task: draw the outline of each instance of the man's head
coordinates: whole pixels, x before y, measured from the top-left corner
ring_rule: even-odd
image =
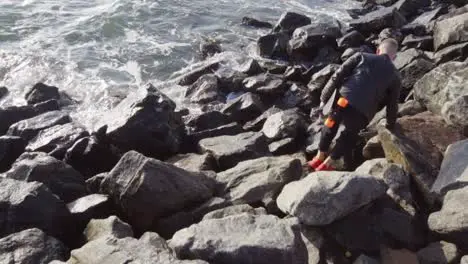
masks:
[[[382,41],[377,50],[377,55],[386,54],[393,60],[396,58],[396,55],[398,51],[398,43],[395,39],[389,38]]]

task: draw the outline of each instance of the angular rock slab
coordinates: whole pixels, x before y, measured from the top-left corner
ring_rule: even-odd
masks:
[[[277,204],[280,210],[286,213],[297,217],[303,223],[309,225],[320,226],[327,225],[351,213],[385,194],[386,186],[383,181],[369,175],[346,172],[320,172],[309,174],[307,177],[299,181],[292,182],[285,186],[277,199]]]
[[[133,232],[131,226],[121,220],[115,216],[110,216],[105,219],[94,219],[90,220],[84,232],[85,235],[88,242],[99,238],[108,236],[118,238],[133,237]]]
[[[454,263],[459,257],[459,253],[456,245],[454,244],[443,241],[438,242],[434,242],[430,244],[426,247],[422,249],[417,253],[420,264],[450,263]]]
[[[266,210],[262,207],[256,208],[251,207],[250,205],[244,204],[239,204],[216,210],[206,214],[203,218],[203,220],[215,219],[219,219],[240,214],[245,213],[256,215],[267,215],[267,214]]]
[[[68,253],[66,247],[59,241],[53,237],[49,236],[39,229],[34,228],[15,233],[0,239],[0,263],[5,264],[11,263],[18,264],[47,264],[54,260],[65,260]]]
[[[108,196],[100,194],[91,194],[78,199],[72,202],[67,204],[69,210],[76,221],[78,226],[82,229],[86,226],[91,219],[103,218],[107,217],[113,213],[112,205]]]
[[[322,242],[319,234],[308,238],[313,241],[304,241],[297,218],[281,219],[272,215],[252,215],[244,212],[243,214],[217,219],[206,220],[176,233],[168,244],[174,249],[179,258],[188,259],[201,258],[211,263],[230,264],[278,264],[287,263],[292,264],[319,263],[319,248]]]
[[[211,154],[206,153],[201,155],[193,153],[186,154],[180,154],[173,157],[166,161],[167,162],[185,170],[192,171],[197,171],[214,170],[215,161]]]
[[[406,20],[402,14],[395,8],[391,7],[383,8],[367,14],[358,19],[350,21],[350,26],[362,33],[368,34],[374,32],[379,32],[386,28],[398,28],[402,26],[406,23]]]
[[[120,209],[134,229],[139,232],[151,229],[154,222],[160,218],[205,201],[209,199],[212,195],[212,191],[200,181],[200,177],[204,176],[191,172],[186,171],[167,163],[154,159],[148,158],[137,152],[130,151],[123,156],[118,163],[106,176],[101,184],[101,191],[110,196],[116,207]]]
[[[28,104],[31,105],[39,103],[50,100],[59,100],[60,96],[58,88],[53,86],[49,86],[42,83],[36,83],[25,95],[25,97]]]
[[[66,113],[59,111],[52,111],[24,120],[18,122],[12,125],[8,130],[7,135],[14,136],[18,136],[28,141],[32,139],[37,136],[39,132],[48,128],[58,125],[61,125],[72,122],[70,116]]]
[[[458,15],[436,22],[434,29],[434,46],[436,51],[449,45],[463,42],[468,41],[468,13]]]
[[[299,113],[297,109],[289,109],[272,115],[268,117],[263,126],[262,131],[265,136],[271,140],[278,140],[290,137],[293,138],[299,137],[304,137],[305,133],[306,126],[305,121]]]
[[[26,146],[26,142],[20,137],[0,136],[0,172],[4,172],[10,169],[15,160],[24,152]]]
[[[264,106],[258,95],[251,93],[246,93],[231,101],[223,108],[221,112],[229,116],[233,120],[241,122],[246,122],[254,119],[260,115],[264,110]]]

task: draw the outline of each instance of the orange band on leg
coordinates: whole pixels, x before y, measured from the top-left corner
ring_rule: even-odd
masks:
[[[335,125],[335,121],[329,117],[329,119],[328,117],[325,121],[325,126],[329,127],[327,128],[331,128]]]
[[[342,97],[338,99],[337,105],[338,105],[343,108],[347,107],[349,102],[348,101],[346,98]]]

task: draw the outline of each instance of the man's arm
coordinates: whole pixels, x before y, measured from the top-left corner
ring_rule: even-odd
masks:
[[[391,129],[395,126],[396,121],[398,112],[398,104],[400,95],[401,85],[401,81],[399,76],[397,77],[396,77],[392,84],[390,88],[390,92],[389,97],[387,100],[386,110],[387,120],[387,127]]]
[[[351,75],[353,71],[360,62],[361,60],[361,54],[358,52],[343,63],[341,67],[335,72],[327,83],[323,90],[321,94],[321,102],[325,103],[329,100],[335,89],[339,89],[343,84],[344,80]]]

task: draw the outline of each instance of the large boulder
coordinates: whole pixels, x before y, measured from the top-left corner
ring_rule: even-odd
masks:
[[[417,14],[419,9],[429,6],[432,2],[429,0],[398,0],[393,6],[403,15],[407,18],[409,18]]]
[[[203,104],[218,101],[223,101],[223,100],[219,91],[218,85],[218,81],[217,77],[213,74],[208,74],[202,76],[193,84],[186,89],[185,97],[188,98],[190,102],[195,103]]]
[[[45,84],[41,83],[37,83],[26,93],[25,97],[28,104],[31,105],[43,102],[50,100],[59,100],[60,96],[58,88],[53,86],[49,86]]]
[[[315,94],[320,95],[323,89],[329,80],[330,78],[334,73],[341,66],[337,64],[330,64],[325,67],[319,71],[312,75],[312,77],[308,85],[309,90]]]
[[[438,264],[455,263],[459,258],[459,254],[457,246],[454,244],[443,241],[435,242],[430,244],[426,247],[418,251],[417,253],[420,264]]]
[[[261,21],[257,19],[249,17],[243,17],[242,20],[242,25],[249,26],[257,28],[273,28],[273,26],[271,23],[263,21]]]
[[[118,238],[110,236],[106,236],[98,238],[89,242],[82,247],[71,252],[71,256],[67,263],[70,264],[108,264],[143,263],[178,264],[207,264],[207,262],[201,261],[182,261],[177,259],[174,255],[172,251],[167,245],[165,240],[155,233],[147,232],[138,239],[132,237]]]
[[[468,41],[468,13],[465,13],[439,21],[435,24],[434,33],[434,47],[436,51],[447,46],[458,43]]]
[[[121,103],[104,116],[99,126],[107,125],[107,135],[111,142],[124,151],[135,150],[140,152],[146,155],[158,158],[166,158],[172,154],[178,152],[182,138],[184,128],[180,116],[174,112],[176,107],[175,103],[164,94],[151,85],[146,89],[140,90],[127,96]]]
[[[310,113],[313,106],[318,105],[320,101],[319,96],[314,96],[305,85],[300,84],[296,83],[292,83],[280,101],[280,105],[286,108],[292,108],[296,107],[300,109],[303,113]]]
[[[274,106],[272,106],[255,119],[248,122],[243,126],[243,129],[247,131],[260,131],[263,127],[264,124],[269,117],[273,115],[282,111],[282,109],[278,107]]]
[[[11,125],[25,119],[28,119],[46,112],[51,111],[59,110],[59,106],[57,100],[52,100],[45,102],[34,105],[20,106],[13,106],[4,108],[0,108],[0,134],[5,134],[8,130]]]
[[[262,36],[257,40],[257,52],[260,56],[273,59],[287,60],[288,56],[287,51],[288,42],[290,38],[288,32],[279,32],[277,33],[273,33]]]
[[[468,185],[468,140],[463,140],[455,143],[449,146],[446,151],[445,154],[440,171],[433,185],[431,190],[437,194],[443,197],[448,191],[460,188]]]
[[[112,214],[113,210],[112,205],[108,196],[100,194],[90,194],[92,195],[85,196],[67,204],[67,207],[76,221],[77,227],[79,230],[83,230],[91,219],[98,219],[105,218]]]
[[[468,63],[456,62],[448,62],[450,63],[443,64],[434,69],[422,77],[414,86],[414,98],[419,101],[427,107],[427,109],[436,114],[442,115],[447,123],[463,127],[468,127],[468,119],[465,117],[468,116]]]
[[[29,141],[29,143],[26,147],[26,151],[38,152],[36,151],[45,152],[54,157],[58,159],[63,159],[66,153],[68,148],[72,147],[75,142],[84,137],[90,136],[84,127],[78,124],[74,123],[69,123],[67,124],[54,126],[41,131],[40,131],[36,137]]]
[[[69,202],[86,195],[85,181],[82,175],[67,164],[48,155],[42,152],[28,152],[21,155],[15,162],[10,170],[4,174],[6,178],[7,178],[31,182],[37,181],[42,183],[50,189],[52,193],[56,194],[61,199],[65,202]]]
[[[118,238],[133,237],[133,231],[131,226],[124,222],[116,216],[110,216],[104,219],[91,219],[88,223],[84,232],[84,234],[88,242],[103,237],[111,236],[112,237]]]
[[[263,126],[262,131],[265,136],[270,140],[277,140],[287,138],[289,137],[294,138],[303,138],[305,135],[306,126],[304,118],[299,114],[297,109],[289,109],[272,115],[268,117]]]
[[[211,129],[225,125],[231,123],[232,121],[227,115],[222,113],[219,111],[209,111],[196,114],[190,114],[184,117],[183,119],[186,126],[187,133],[192,133],[201,131]]]
[[[164,162],[154,159],[148,158],[134,151],[130,151],[123,156],[118,163],[106,176],[101,185],[102,192],[109,195],[116,206],[128,220],[138,233],[151,229],[154,222],[160,218],[179,211],[185,208],[196,205],[209,199],[212,195],[212,190],[203,184],[201,180],[205,175],[189,172]]]
[[[280,95],[284,94],[287,89],[287,84],[284,79],[280,76],[274,75],[267,73],[262,74],[246,78],[243,82],[244,88],[247,92],[251,92],[263,95]]]
[[[412,62],[400,70],[402,90],[401,94],[404,99],[407,95],[412,89],[414,84],[423,76],[428,72],[432,70],[435,66],[435,64],[428,60],[420,58],[422,59],[417,59]]]
[[[37,136],[39,132],[48,128],[58,125],[62,125],[71,122],[71,118],[67,113],[59,111],[52,111],[24,120],[20,121],[10,126],[8,130],[7,135],[15,136],[19,136],[28,141],[32,139]]]
[[[468,210],[466,206],[468,202],[468,186],[462,188],[450,191],[446,194],[443,203],[443,205],[440,211],[433,213],[429,216],[428,221],[429,228],[440,235],[444,239],[448,241],[453,242],[463,249],[468,248],[468,244],[466,237],[468,234]]]
[[[185,170],[192,171],[202,171],[215,170],[215,161],[212,155],[207,153],[203,154],[188,153],[186,154],[179,154],[165,161]]]
[[[398,28],[402,26],[406,23],[406,19],[396,8],[392,7],[386,7],[369,13],[357,19],[350,21],[350,26],[356,30],[364,34],[376,33],[386,28]]]
[[[24,151],[26,146],[26,142],[20,137],[0,136],[0,173],[4,172],[10,169],[13,163]]]
[[[53,236],[68,244],[73,240],[76,230],[69,227],[73,226],[71,215],[66,206],[58,197],[51,193],[46,186],[38,182],[27,182],[4,178],[0,178],[0,202],[3,206],[0,207],[0,219],[2,219],[2,224],[0,230],[0,237],[31,228],[39,228],[49,235]]]
[[[239,162],[250,159],[253,159],[270,155],[265,137],[262,133],[250,132],[244,133],[232,136],[222,136],[204,139],[199,142],[199,147],[202,152],[212,154],[216,161],[219,169],[224,170],[231,168],[238,164]]]
[[[345,172],[320,172],[310,174],[305,178],[299,181],[292,182],[285,186],[277,199],[277,204],[282,212],[298,217],[301,222],[308,225],[327,225],[349,214],[385,194],[386,186],[384,181],[368,175]]]
[[[49,236],[38,228],[32,228],[16,233],[10,235],[0,239],[0,263],[5,264],[11,263],[18,264],[48,264],[54,260],[65,260],[68,253],[64,245],[59,241],[53,237]]]
[[[319,250],[323,240],[320,235],[316,233],[305,237],[301,232],[300,225],[296,218],[282,219],[272,215],[255,215],[244,213],[219,219],[208,219],[180,231],[175,234],[169,243],[170,247],[174,249],[178,257],[184,259],[193,259],[200,258],[212,263],[235,264],[239,263],[248,264],[278,264],[282,263],[297,264],[309,263],[316,264],[320,261]]]
[[[449,46],[438,51],[434,54],[434,59],[436,63],[436,64],[440,64],[445,63],[451,61],[464,61],[467,57],[468,59],[468,42],[464,42],[464,43],[457,44]]]
[[[282,31],[292,33],[295,29],[300,27],[305,26],[311,23],[311,19],[308,17],[304,15],[292,12],[286,12],[282,14],[282,15],[279,19],[279,20],[274,27],[272,31],[275,32],[280,32]]]
[[[408,48],[415,48],[424,50],[428,51],[432,51],[433,49],[433,36],[428,36],[430,35],[424,36],[416,36],[412,34],[410,34],[404,38],[403,43],[402,41],[402,46],[406,46]]]
[[[190,71],[184,74],[177,79],[177,84],[183,86],[187,85],[191,85],[197,81],[200,77],[204,75],[213,73],[215,71],[219,68],[219,62],[213,62],[208,64],[203,62],[203,63],[195,65]]]
[[[398,70],[401,70],[413,62],[419,59],[424,59],[429,60],[422,50],[414,48],[411,48],[397,53],[397,56],[393,63]]]
[[[233,122],[228,124],[217,127],[196,132],[188,132],[184,140],[184,147],[185,152],[196,152],[197,144],[202,140],[208,138],[223,136],[231,136],[239,134],[244,132],[241,125],[237,122]]]
[[[255,94],[251,93],[246,93],[231,101],[223,108],[221,112],[229,116],[233,120],[241,122],[246,122],[254,119],[260,115],[265,109],[265,108],[259,96]]]
[[[357,48],[364,44],[365,40],[365,37],[359,32],[355,30],[354,30],[346,34],[345,34],[345,35],[337,41],[337,44],[340,49],[344,51],[345,50],[349,48]]]
[[[302,167],[300,161],[296,159],[284,156],[285,157],[267,157],[240,162],[237,166],[226,171],[219,173],[215,179],[219,182],[218,195],[230,201],[235,204],[244,203],[253,205],[262,204],[268,209],[276,209],[275,201],[284,186],[288,183],[299,179],[302,175]]]

